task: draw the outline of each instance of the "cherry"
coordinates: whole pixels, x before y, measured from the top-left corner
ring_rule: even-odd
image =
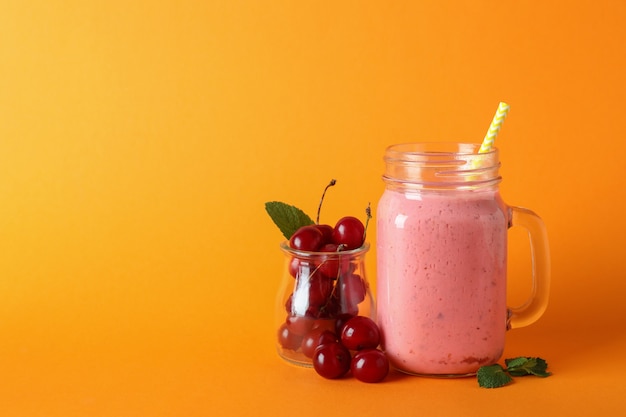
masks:
[[[320,306],[326,304],[332,292],[333,287],[333,283],[331,279],[323,275],[318,273],[309,278],[308,282],[308,286],[301,288],[308,290],[309,304],[311,306]]]
[[[304,274],[296,279],[294,291],[292,295],[291,306],[292,312],[300,315],[317,316],[318,309],[328,303],[333,289],[333,281],[329,278],[320,273],[316,273],[309,275]]]
[[[301,226],[291,237],[289,243],[290,247],[297,250],[306,251],[316,251],[324,244],[323,235],[319,228],[313,225]]]
[[[333,279],[337,278],[339,271],[339,259],[335,256],[329,256],[322,259],[319,268],[320,272],[326,276]],[[332,243],[327,243],[321,247],[319,251],[321,252],[336,253],[340,248],[338,244]]]
[[[278,339],[279,343],[284,349],[297,350],[300,346],[302,342],[302,335],[298,335],[292,332],[288,327],[287,322],[281,325],[278,331]]]
[[[340,250],[340,246],[334,243],[330,242],[329,243],[325,243],[319,250],[320,252],[324,252],[331,253],[337,252]]]
[[[316,312],[323,306],[328,304],[333,288],[333,281],[329,278],[320,273],[315,273],[311,276],[297,277],[294,291],[292,295],[291,306],[292,311],[297,314],[302,315],[316,316]]]
[[[297,277],[300,270],[300,259],[296,257],[292,257],[289,261],[288,269],[291,276],[295,278],[296,277]]]
[[[296,335],[302,336],[306,334],[313,326],[316,321],[312,318],[308,317],[299,315],[289,315],[286,319],[285,324],[289,331]]]
[[[337,314],[344,314],[348,316],[357,316],[359,312],[359,309],[357,305],[351,305],[342,300],[339,294],[334,294],[333,301],[336,305]]]
[[[306,334],[302,340],[301,349],[304,355],[310,358],[312,358],[316,348],[320,345],[337,341],[336,335],[329,330],[325,329],[321,327],[316,327],[318,328],[313,328],[310,332]]]
[[[333,295],[332,291],[330,296],[322,306],[319,306],[317,317],[321,319],[334,319],[340,310],[339,304],[334,294]]]
[[[315,349],[312,360],[313,366],[316,372],[324,378],[333,379],[339,378],[345,375],[350,370],[351,362],[351,356],[349,350],[338,342],[331,342],[329,343],[321,344]]]
[[[335,288],[331,296],[327,305],[326,304],[327,309],[333,313],[333,318],[337,317],[344,314],[351,316],[357,316],[359,312],[358,310],[358,306],[350,306],[341,299],[338,289],[338,285],[335,285]]]
[[[339,285],[339,290],[341,295],[341,299],[346,309],[348,310],[356,308],[358,304],[364,300],[366,295],[366,287],[362,278],[356,274],[349,274],[341,277]]]
[[[357,316],[348,320],[343,327],[340,337],[341,343],[347,348],[351,350],[359,350],[371,348],[376,348],[380,342],[380,332],[378,327],[374,321],[368,317],[362,316]]]
[[[332,239],[333,227],[327,224],[317,224],[313,226],[316,227],[322,233],[323,239],[324,244],[331,243]]]
[[[377,349],[365,349],[356,353],[351,363],[351,370],[354,377],[359,380],[364,382],[373,383],[380,382],[386,377],[389,372],[389,363],[385,354],[381,351]]]
[[[299,278],[306,277],[312,274],[315,270],[316,266],[311,260],[298,258],[299,257],[294,257],[290,260],[288,268],[291,276],[295,278]]]
[[[365,227],[359,219],[351,216],[347,216],[340,219],[336,224],[333,230],[332,239],[333,243],[345,245],[346,250],[356,249],[362,246],[363,244],[365,232]]]
[[[334,330],[337,335],[341,335],[343,330],[343,328],[348,321],[352,318],[356,316],[355,315],[348,313],[342,313],[336,316],[335,326]]]
[[[312,329],[317,329],[328,330],[333,333],[337,334],[336,329],[336,319],[330,319],[322,318],[320,319],[316,319],[313,325]]]

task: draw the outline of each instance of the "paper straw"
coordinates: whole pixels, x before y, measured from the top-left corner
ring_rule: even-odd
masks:
[[[500,102],[497,110],[494,116],[490,126],[478,152],[483,153],[488,152],[492,147],[496,137],[497,136],[510,108],[510,106],[506,103]]]

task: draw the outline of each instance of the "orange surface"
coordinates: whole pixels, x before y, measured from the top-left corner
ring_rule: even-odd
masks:
[[[78,1],[2,1],[0,16],[0,409],[1,417],[307,415],[615,415],[626,406],[624,322],[626,207],[623,157],[626,151],[624,112],[626,60],[626,2],[615,0],[590,2],[404,1]],[[536,325],[510,332],[505,356],[536,355],[546,358],[554,375],[546,380],[527,378],[499,390],[478,389],[473,379],[439,380],[391,375],[385,383],[370,386],[354,380],[328,381],[282,362],[274,352],[273,304],[281,273],[280,235],[263,210],[265,200],[284,200],[314,214],[322,188],[331,177],[339,182],[327,196],[322,221],[333,222],[343,215],[358,215],[381,195],[382,150],[392,143],[417,140],[481,141],[499,101],[507,101],[512,109],[496,142],[502,151],[503,196],[508,203],[530,207],[544,217],[551,239],[553,282],[549,309]],[[528,270],[527,247],[517,235],[511,257],[511,300],[523,300],[528,288],[519,280]],[[367,258],[370,282],[375,283],[375,252]]]

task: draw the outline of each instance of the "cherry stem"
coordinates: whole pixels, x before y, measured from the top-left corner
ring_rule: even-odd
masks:
[[[330,183],[326,186],[324,190],[318,207],[316,220],[316,224],[319,224],[319,220],[322,204],[323,203],[326,192],[327,191],[329,187],[333,186],[336,184],[336,180],[335,179],[331,179]]]
[[[367,217],[366,218],[365,226],[364,228],[363,241],[364,243],[366,238],[367,232],[367,230],[369,222],[372,217],[371,210],[371,203],[368,202],[368,205],[365,211]]]

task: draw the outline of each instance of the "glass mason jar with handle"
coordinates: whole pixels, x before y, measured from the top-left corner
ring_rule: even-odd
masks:
[[[550,262],[546,229],[541,219],[530,210],[507,205],[501,200],[498,148],[478,154],[479,145],[458,143],[409,143],[390,146],[385,153],[384,192],[379,201],[377,212],[377,320],[382,332],[382,345],[390,361],[397,369],[411,374],[441,376],[461,376],[474,374],[479,367],[497,362],[503,353],[506,330],[534,323],[544,312],[549,296]],[[533,262],[532,295],[520,308],[507,308],[507,230],[515,226],[526,228],[529,233]]]

